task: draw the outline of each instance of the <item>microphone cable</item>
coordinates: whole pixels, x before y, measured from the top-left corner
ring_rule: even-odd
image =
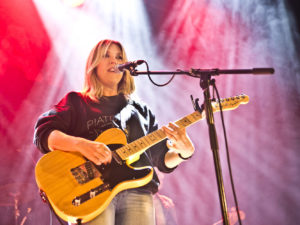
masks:
[[[147,70],[147,75],[148,77],[152,84],[153,83],[155,86],[162,87],[167,85],[174,79],[175,75],[174,73],[171,78],[167,82],[163,84],[159,84],[152,80],[150,73],[149,66],[147,62],[145,61],[143,62],[146,64]]]

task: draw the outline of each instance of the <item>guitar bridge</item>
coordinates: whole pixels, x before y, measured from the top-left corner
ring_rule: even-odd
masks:
[[[87,192],[82,195],[78,196],[72,200],[72,204],[75,206],[78,206],[87,201],[95,197],[101,193],[105,191],[110,189],[110,185],[106,183],[103,184]]]

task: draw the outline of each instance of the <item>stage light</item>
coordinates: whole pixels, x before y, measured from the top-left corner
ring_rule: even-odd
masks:
[[[82,5],[83,5],[83,4],[85,0],[62,0],[63,3],[69,6],[74,7],[78,7]]]

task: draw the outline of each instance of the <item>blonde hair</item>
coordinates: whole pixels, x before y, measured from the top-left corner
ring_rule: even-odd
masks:
[[[105,55],[109,48],[112,44],[116,44],[121,50],[123,62],[127,62],[127,57],[124,49],[122,45],[118,41],[110,40],[103,40],[98,42],[98,43],[91,51],[87,60],[85,71],[85,79],[83,93],[91,98],[96,101],[103,96],[103,86],[100,81],[97,75],[97,67],[103,55]],[[126,69],[123,73],[123,77],[118,85],[118,94],[122,93],[123,94],[128,97],[132,93],[134,92],[135,88],[134,79]]]

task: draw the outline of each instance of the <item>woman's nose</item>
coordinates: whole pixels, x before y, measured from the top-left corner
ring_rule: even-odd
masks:
[[[110,59],[110,64],[115,64],[113,65],[117,64],[117,59],[115,59],[114,57]]]

